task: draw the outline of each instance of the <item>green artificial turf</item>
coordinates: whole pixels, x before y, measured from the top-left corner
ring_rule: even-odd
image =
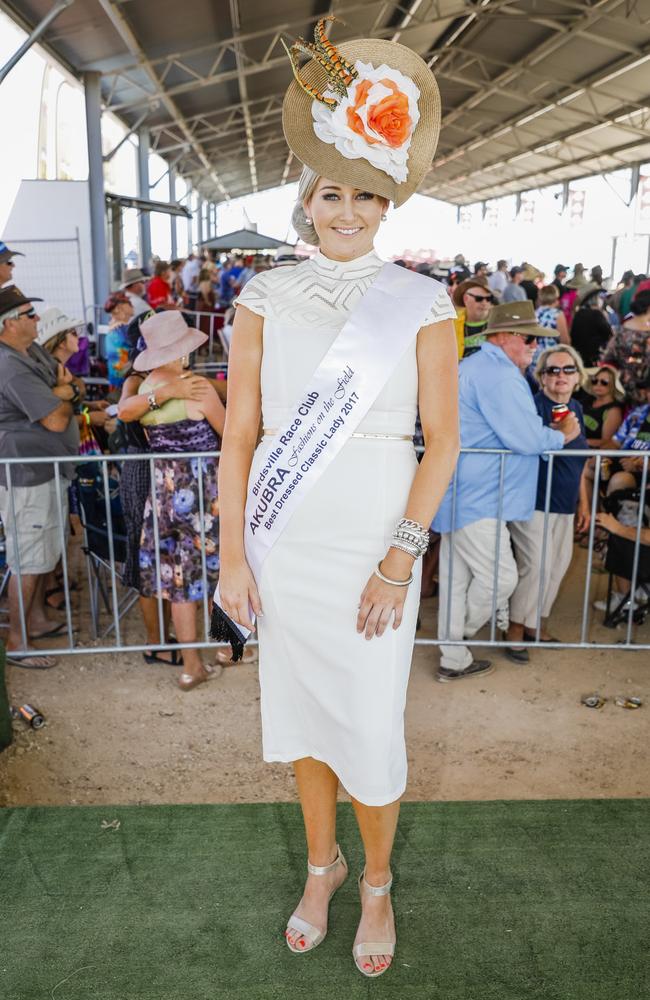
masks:
[[[329,936],[312,956],[290,955],[281,934],[301,893],[305,861],[300,813],[293,804],[5,809],[0,815],[1,924],[0,995],[4,1000],[297,1000],[355,1000],[372,996],[408,1000],[640,1000],[650,997],[649,938],[650,805],[648,800],[407,804],[403,808],[394,857],[398,950],[393,968],[378,981],[365,980],[354,968],[350,952],[359,912],[355,878],[351,876],[331,904]],[[339,838],[354,875],[361,861],[360,843],[349,805],[340,806]],[[102,829],[102,821],[119,820],[119,829]]]

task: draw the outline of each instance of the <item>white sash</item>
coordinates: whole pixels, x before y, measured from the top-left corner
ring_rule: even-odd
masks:
[[[339,334],[289,413],[288,419],[265,447],[262,459],[257,461],[258,474],[250,479],[245,510],[244,542],[247,560],[257,583],[265,559],[300,503],[349,439],[374,402],[425,321],[435,294],[431,279],[391,263],[383,265],[375,280],[352,311]],[[220,604],[218,586],[214,600]],[[247,635],[246,630],[238,623],[240,630]]]

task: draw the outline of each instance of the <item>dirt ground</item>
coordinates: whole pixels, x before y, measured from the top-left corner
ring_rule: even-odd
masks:
[[[186,694],[174,687],[177,668],[145,664],[140,654],[93,654],[61,657],[57,668],[41,673],[8,666],[8,685],[13,705],[28,702],[39,707],[48,721],[38,732],[16,720],[14,744],[0,755],[0,805],[119,804],[279,801],[296,799],[290,766],[265,764],[261,761],[258,681],[256,664],[226,668],[221,677]],[[650,796],[650,770],[647,765],[650,707],[650,656],[648,651],[584,650],[532,650],[529,666],[512,665],[498,649],[487,652],[497,669],[486,677],[442,685],[433,680],[439,654],[434,647],[415,648],[406,719],[410,768],[407,800],[462,800]],[[582,597],[582,554],[562,587],[552,622],[553,631],[566,641],[577,639]],[[436,601],[423,600],[421,637],[433,636]],[[633,712],[616,707],[613,698],[620,694],[641,696],[646,706]],[[592,627],[591,640],[616,643],[624,639],[624,631]],[[581,706],[580,696],[596,691],[609,699],[601,711]],[[137,610],[128,619],[126,641],[141,641]],[[638,642],[650,641],[650,620],[635,632]],[[605,596],[606,577],[595,577],[594,595]]]

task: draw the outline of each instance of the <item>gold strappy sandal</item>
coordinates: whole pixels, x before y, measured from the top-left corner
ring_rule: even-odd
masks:
[[[387,955],[394,956],[395,948],[395,942],[373,942],[362,942],[357,945],[353,946],[352,952],[357,969],[365,976],[369,978],[376,978],[384,974],[393,962],[387,964],[385,968],[369,972],[364,970],[357,960],[375,955]],[[359,878],[359,890],[361,897],[364,891],[373,896],[384,896],[390,893],[393,881],[392,877],[385,885],[377,887],[371,885],[365,880],[365,868]]]
[[[294,912],[288,922],[285,936],[289,950],[296,954],[304,954],[314,949],[324,940],[327,932],[322,931],[314,925],[301,918]],[[317,876],[322,876],[330,873],[340,864],[344,867],[347,878],[348,866],[338,844],[336,859],[328,866],[315,866],[308,862],[307,867],[309,874]],[[299,931],[301,936],[309,941],[309,947],[298,948],[292,945],[288,939],[288,935],[291,930]],[[329,902],[337,889],[335,889],[330,893]]]

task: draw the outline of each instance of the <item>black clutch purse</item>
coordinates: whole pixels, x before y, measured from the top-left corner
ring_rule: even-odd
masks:
[[[242,659],[245,644],[248,637],[243,634],[238,626],[223,610],[215,601],[212,610],[210,626],[210,637],[217,642],[230,642],[232,653],[232,662],[237,662]]]

